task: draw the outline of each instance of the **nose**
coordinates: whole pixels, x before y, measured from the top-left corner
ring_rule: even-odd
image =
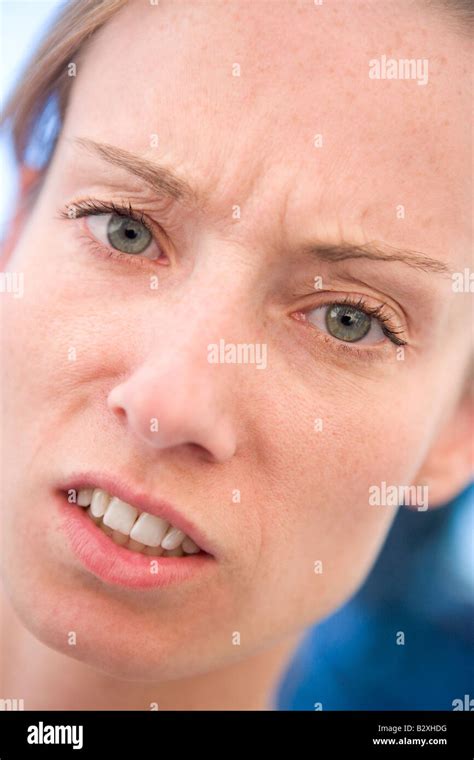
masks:
[[[123,382],[115,386],[110,392],[107,400],[109,408],[137,439],[148,448],[158,451],[184,446],[198,446],[210,460],[221,463],[229,460],[236,450],[236,433],[226,401],[224,381],[218,374],[223,367],[208,364],[204,355],[197,358],[184,354],[156,362],[145,362]]]

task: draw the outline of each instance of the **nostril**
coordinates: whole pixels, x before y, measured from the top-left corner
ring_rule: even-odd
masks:
[[[120,421],[125,421],[126,417],[126,413],[124,409],[122,407],[118,407],[111,410],[113,411],[113,412]]]
[[[122,394],[119,387],[115,387],[110,393],[107,399],[107,405],[109,409],[114,415],[118,422],[125,423],[127,418],[127,413],[125,405],[122,398]]]
[[[123,395],[123,387],[120,385],[113,388],[108,395],[107,400],[107,404],[110,410],[118,416],[122,418],[125,417],[125,405]]]

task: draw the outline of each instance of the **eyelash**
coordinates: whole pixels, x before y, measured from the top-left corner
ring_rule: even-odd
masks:
[[[390,315],[386,313],[386,304],[380,304],[376,306],[369,305],[362,296],[356,297],[349,295],[344,297],[338,297],[322,305],[298,312],[300,314],[304,314],[303,318],[306,322],[305,316],[316,308],[328,308],[335,305],[348,305],[364,313],[370,317],[375,319],[379,322],[381,329],[384,334],[392,343],[398,347],[407,345],[407,341],[398,336],[404,331],[398,328],[393,325],[393,320]],[[356,354],[362,358],[366,358],[375,351],[379,350],[376,344],[368,345],[364,348],[360,348],[353,344],[348,344],[328,334],[323,333],[323,337],[328,343],[337,344],[337,348],[352,355]],[[307,322],[309,328],[320,332],[317,328]]]
[[[102,201],[92,198],[88,198],[83,200],[68,204],[64,209],[60,209],[59,214],[60,218],[68,221],[72,221],[90,216],[114,213],[119,216],[130,218],[140,223],[145,227],[155,241],[156,235],[151,224],[141,212],[136,211],[130,203],[115,203],[111,201]],[[91,238],[89,234],[81,235],[92,248],[95,253],[113,258],[125,260],[132,265],[145,265],[150,262],[146,258],[139,255],[133,256],[130,254],[111,248],[112,249],[105,248],[102,244]],[[74,209],[74,216],[70,215],[70,209]]]
[[[404,331],[393,326],[393,320],[390,315],[385,312],[386,304],[380,304],[376,306],[370,306],[361,296],[357,302],[349,296],[338,302],[343,305],[348,304],[363,312],[369,316],[378,320],[380,324],[382,331],[395,345],[400,346],[407,345],[406,341],[398,337]]]

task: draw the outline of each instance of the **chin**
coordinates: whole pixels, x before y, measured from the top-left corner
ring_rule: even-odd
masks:
[[[199,631],[190,623],[186,627],[180,614],[170,618],[170,610],[163,616],[167,619],[160,620],[160,610],[156,611],[154,617],[147,619],[146,612],[125,610],[122,602],[117,599],[105,599],[102,590],[81,588],[80,584],[61,585],[36,577],[30,584],[15,577],[12,590],[12,577],[5,578],[5,587],[12,604],[22,624],[39,642],[61,654],[83,663],[98,671],[121,680],[162,682],[199,675],[225,664],[229,651],[219,652],[219,641],[204,628]],[[222,644],[224,636],[220,636],[221,650],[226,649]],[[192,621],[194,615],[188,615],[188,621]]]

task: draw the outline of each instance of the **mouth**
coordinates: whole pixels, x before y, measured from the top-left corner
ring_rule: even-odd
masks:
[[[57,493],[65,531],[74,554],[88,570],[105,582],[123,586],[142,587],[164,586],[177,581],[184,581],[211,564],[215,566],[215,556],[209,549],[207,538],[186,518],[168,503],[154,501],[144,494],[132,494],[124,485],[111,480],[97,477],[96,479],[81,478],[60,488]]]
[[[201,548],[187,535],[180,529],[167,520],[145,511],[141,511],[136,507],[109,493],[99,488],[91,489],[79,489],[77,493],[77,505],[85,510],[90,519],[107,535],[118,545],[134,552],[143,553],[149,556],[179,557],[201,553]]]

